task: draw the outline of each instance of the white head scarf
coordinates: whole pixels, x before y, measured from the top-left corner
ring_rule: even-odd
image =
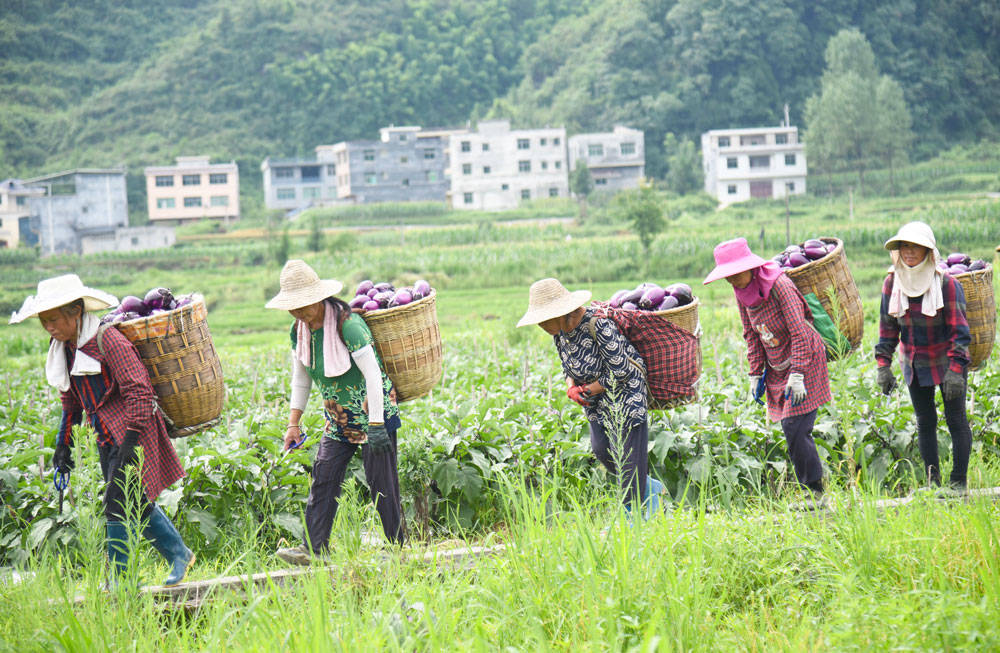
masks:
[[[941,259],[933,231],[927,224],[918,221],[909,223],[900,228],[897,234],[885,243],[885,248],[889,250],[893,265],[894,279],[889,302],[889,313],[895,317],[902,317],[908,308],[909,303],[904,297],[910,298],[923,297],[921,305],[921,313],[927,316],[933,316],[944,306],[942,289],[943,273],[937,266]],[[927,256],[916,266],[909,266],[904,263],[899,253],[899,247],[902,242],[909,242],[926,247],[929,251]]]

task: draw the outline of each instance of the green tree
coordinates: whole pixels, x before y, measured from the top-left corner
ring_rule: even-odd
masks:
[[[569,178],[569,183],[570,191],[577,197],[579,205],[579,221],[585,221],[587,214],[587,200],[589,196],[593,191],[594,185],[593,179],[588,167],[582,159],[579,159]]]
[[[894,171],[896,164],[904,162],[913,140],[911,115],[906,104],[901,85],[888,76],[881,76],[876,92],[876,102],[879,108],[877,119],[877,138],[875,146],[882,160],[886,162],[889,168],[892,193],[896,194],[896,185]]]
[[[651,183],[643,182],[638,189],[620,193],[616,198],[617,211],[620,217],[631,224],[632,229],[638,236],[644,251],[644,260],[649,261],[650,249],[653,242],[666,225],[662,206]]]
[[[667,158],[667,170],[665,178],[668,188],[679,194],[683,195],[699,191],[703,185],[703,176],[701,158],[693,141],[687,139],[680,141],[669,131],[664,138],[663,148]]]

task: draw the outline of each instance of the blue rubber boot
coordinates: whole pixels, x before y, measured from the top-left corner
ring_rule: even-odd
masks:
[[[154,505],[149,517],[149,522],[143,534],[171,566],[171,570],[163,585],[167,587],[176,585],[183,581],[187,571],[195,561],[195,555],[184,543],[179,533],[167,516],[158,505]]]
[[[116,521],[107,521],[106,526],[106,534],[107,554],[111,571],[108,581],[109,590],[117,587],[117,581],[125,575],[127,569],[129,556],[128,549],[128,534],[124,523]]]
[[[660,496],[664,491],[665,487],[661,482],[654,478],[647,475],[646,492],[646,497],[644,502],[645,510],[645,519],[649,519],[661,510]]]

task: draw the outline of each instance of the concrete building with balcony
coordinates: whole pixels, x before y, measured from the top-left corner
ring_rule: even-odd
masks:
[[[205,219],[237,220],[240,214],[239,195],[239,172],[235,162],[211,164],[206,156],[177,157],[175,166],[153,166],[145,168],[148,212],[151,223],[170,223],[177,224]]]
[[[569,173],[576,169],[579,162],[583,162],[589,169],[596,191],[617,191],[638,188],[640,181],[644,176],[645,159],[644,144],[644,132],[624,126],[616,126],[612,132],[577,134],[568,138],[569,166]]]
[[[333,203],[337,201],[336,167],[333,159],[321,160],[316,156],[301,158],[266,158],[261,165],[265,204],[265,208],[287,210],[300,209],[327,202]]]
[[[27,187],[20,180],[8,179],[0,182],[0,249],[17,248],[21,241],[20,233],[24,229],[27,236],[25,244],[32,245],[37,244],[37,233],[32,239],[30,229],[30,216],[29,199],[44,195],[44,189]]]
[[[760,128],[713,130],[702,134],[701,139],[705,185],[705,190],[724,205],[756,198],[778,198],[806,192],[807,167],[804,144],[799,141],[797,126],[779,126]]]
[[[568,196],[568,174],[565,127],[512,130],[508,120],[479,121],[476,131],[451,135],[449,147],[449,173],[451,184],[450,202],[452,207],[462,209],[499,210],[517,207],[523,201],[542,198]]]

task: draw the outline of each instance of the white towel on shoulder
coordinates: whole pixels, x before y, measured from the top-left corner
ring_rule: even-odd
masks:
[[[324,301],[325,310],[323,327],[324,331],[323,346],[324,368],[324,376],[330,378],[339,376],[347,372],[351,365],[351,356],[338,331],[335,311],[328,303]],[[305,321],[299,320],[296,323],[296,356],[300,362],[308,368],[311,368],[311,331]]]
[[[64,342],[53,339],[48,352],[45,368],[47,382],[63,393],[70,389],[70,375],[80,376],[97,374],[101,373],[101,362],[79,350],[96,335],[100,324],[99,319],[91,313],[83,312],[79,323],[76,343],[77,349],[73,365],[71,370],[67,370]]]

